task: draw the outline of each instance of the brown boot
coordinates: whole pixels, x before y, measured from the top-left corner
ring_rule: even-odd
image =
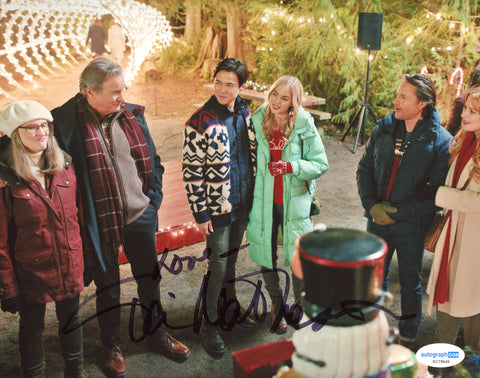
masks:
[[[163,335],[157,333],[152,335],[147,338],[147,346],[150,350],[154,352],[162,355],[176,362],[183,362],[189,357],[190,353],[190,349],[186,346],[167,333]]]
[[[284,316],[284,310],[282,301],[278,301],[274,301],[274,302],[271,307],[272,323],[271,330],[278,334],[282,334],[286,333],[288,326],[288,324]]]
[[[117,346],[109,348],[105,350],[106,354],[106,358],[104,367],[106,371],[107,376],[112,377],[124,377],[126,373],[126,364],[121,351],[120,347]]]

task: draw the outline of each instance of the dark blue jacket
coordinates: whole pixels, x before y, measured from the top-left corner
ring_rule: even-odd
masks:
[[[93,195],[91,190],[85,151],[81,136],[78,117],[76,96],[63,105],[51,111],[54,121],[54,133],[60,147],[72,157],[77,175],[85,221],[91,243],[101,267],[105,271],[104,255],[106,252],[102,247],[103,243],[100,237],[96,215]],[[144,107],[125,103],[128,109],[133,113],[139,124],[147,144],[152,162],[153,177],[152,184],[146,194],[157,209],[160,207],[163,197],[162,188],[162,176],[164,169],[160,161],[160,157],[156,154],[156,150],[145,120],[144,113]]]
[[[230,191],[230,195],[229,200],[233,207],[240,207],[249,209],[252,203],[253,197],[253,184],[254,180],[253,175],[253,169],[251,165],[248,134],[246,124],[241,109],[236,109],[231,113],[226,106],[222,106],[224,109],[224,116],[218,113],[220,120],[222,117],[226,125],[230,147],[230,172],[231,188],[235,189]]]
[[[399,211],[390,215],[392,219],[399,221],[425,225],[429,223],[437,208],[434,202],[434,194],[440,185],[444,184],[449,165],[449,144],[452,137],[440,124],[440,117],[436,108],[429,119],[419,121],[410,136],[410,144],[404,154],[393,185],[389,201]],[[359,163],[357,174],[357,183],[359,195],[366,212],[366,216],[370,218],[369,211],[374,204],[386,201],[386,193],[394,155],[395,141],[398,137],[404,139],[406,131],[404,121],[395,119],[395,112],[378,121],[367,144],[365,152]]]

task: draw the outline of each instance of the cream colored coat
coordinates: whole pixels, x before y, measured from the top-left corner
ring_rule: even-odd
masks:
[[[111,51],[112,56],[117,63],[121,63],[125,49],[125,35],[121,27],[117,24],[113,24],[108,31],[108,45]]]
[[[439,310],[455,317],[467,317],[480,313],[480,216],[480,185],[472,179],[465,191],[461,190],[467,179],[473,164],[471,158],[462,172],[456,189],[451,187],[452,179],[456,160],[452,163],[446,178],[445,186],[440,187],[437,192],[435,201],[438,206],[453,210],[451,219],[452,225],[450,237],[449,276],[449,300],[442,304],[437,305]],[[435,254],[426,292],[430,295],[427,313],[431,314],[435,287],[437,283],[443,248],[445,243],[446,231],[446,226],[441,234],[435,250]],[[452,247],[455,240],[455,246],[452,254]]]

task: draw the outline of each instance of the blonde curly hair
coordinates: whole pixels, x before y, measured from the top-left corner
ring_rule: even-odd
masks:
[[[462,128],[460,130],[452,140],[450,144],[450,165],[458,155],[461,149],[463,143],[468,133]],[[469,174],[469,175],[475,182],[480,183],[480,144],[477,144],[472,156],[473,166]],[[464,103],[466,103],[467,99],[470,98],[473,107],[476,112],[480,114],[480,87],[473,87],[467,91],[464,97]]]
[[[266,100],[266,108],[262,126],[263,132],[267,140],[273,138],[273,131],[277,123],[272,112],[271,97],[273,92],[277,89],[279,85],[284,84],[289,88],[291,93],[292,105],[291,109],[292,113],[283,124],[279,125],[283,136],[287,138],[293,129],[294,124],[303,100],[303,87],[298,78],[286,75],[279,78],[271,87],[268,92]]]

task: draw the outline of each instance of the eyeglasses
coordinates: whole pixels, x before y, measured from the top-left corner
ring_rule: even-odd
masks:
[[[30,134],[32,135],[36,135],[39,131],[41,128],[43,131],[50,130],[51,124],[50,122],[46,121],[38,125],[34,125],[20,126],[18,127],[21,128],[25,130]]]

